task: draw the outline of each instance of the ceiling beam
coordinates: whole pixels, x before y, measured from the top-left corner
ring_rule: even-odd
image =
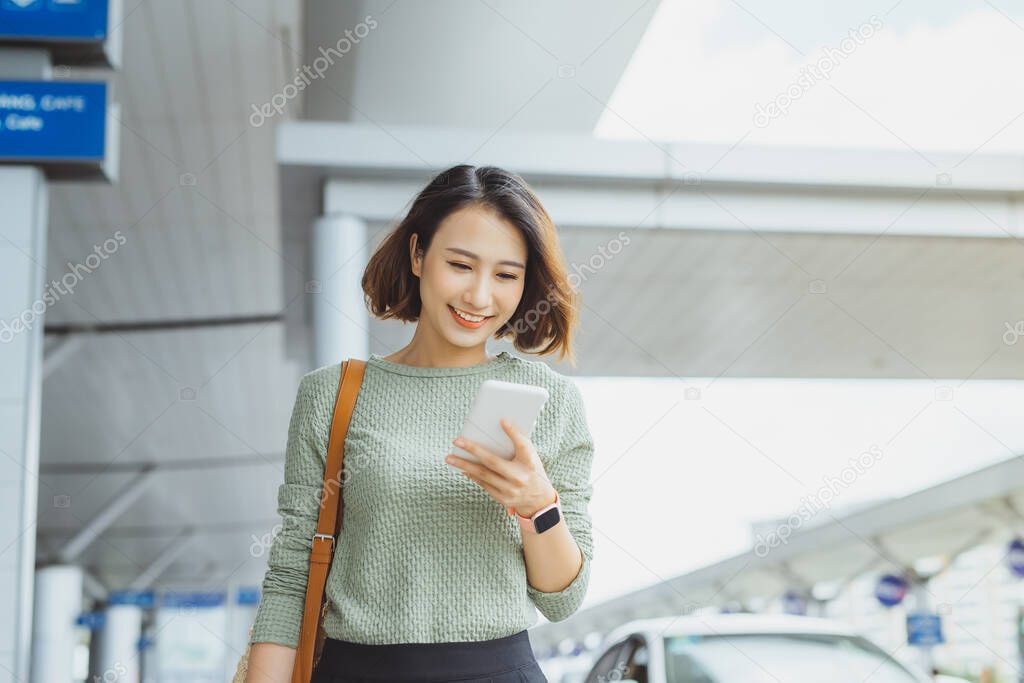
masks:
[[[150,469],[146,469],[133,478],[111,497],[106,506],[66,543],[58,554],[59,561],[63,563],[72,563],[109,527],[115,522],[118,517],[146,492],[147,488],[152,484],[155,478],[155,472]]]
[[[92,599],[97,602],[105,601],[108,597],[109,591],[102,581],[97,578],[94,574],[82,567],[83,588],[86,594]]]
[[[217,327],[265,324],[284,321],[284,313],[263,314],[198,318],[172,319],[141,321],[116,321],[93,323],[48,323],[45,328],[45,335],[117,334],[174,330],[204,329]]]
[[[284,464],[284,453],[261,454],[168,460],[157,463],[152,461],[107,463],[103,462],[53,462],[40,465],[40,472],[44,474],[123,474],[127,472],[163,471],[189,471],[237,467],[250,468],[254,465],[264,464],[275,465]]]
[[[661,230],[665,229],[738,233],[800,233],[818,235],[884,235],[892,236],[1004,238],[1024,239],[1024,195],[1018,192],[981,192],[963,189],[953,194],[937,187],[911,190],[866,191],[859,188],[801,188],[793,186],[721,185],[646,182],[608,185],[595,192],[595,186],[558,184],[526,178],[543,198],[545,206],[559,227],[602,228],[612,231]],[[325,183],[324,212],[349,214],[370,222],[387,223],[394,219],[394,211],[422,188],[422,182],[406,179],[329,178]]]
[[[1024,190],[1024,167],[1016,154],[974,154],[965,162],[959,153],[932,152],[935,167],[924,163],[913,151],[860,148],[830,148],[616,140],[598,139],[587,133],[568,133],[504,130],[487,141],[486,163],[514,169],[525,178],[590,186],[596,182],[654,185],[685,185],[709,188],[740,187],[889,191],[896,190],[932,190],[945,196],[965,192],[1020,195]],[[285,121],[277,128],[277,162],[285,166],[318,169],[324,177],[341,176],[350,178],[422,180],[453,164],[482,162],[478,159],[461,157],[467,139],[483,139],[490,131],[453,127],[394,125],[385,130],[372,124],[313,121]]]
[[[179,536],[169,544],[165,548],[136,578],[128,587],[132,590],[147,590],[153,583],[166,569],[188,546],[196,536],[195,530],[190,527],[183,530]]]
[[[45,348],[44,353],[42,379],[44,381],[55,371],[74,355],[82,347],[82,337],[63,336],[58,338],[51,344]]]

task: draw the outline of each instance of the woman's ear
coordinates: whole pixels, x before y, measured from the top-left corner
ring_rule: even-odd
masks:
[[[414,233],[410,237],[410,245],[409,243],[411,267],[412,272],[417,278],[421,278],[422,266],[422,259],[423,255],[421,250],[418,250],[418,234]]]

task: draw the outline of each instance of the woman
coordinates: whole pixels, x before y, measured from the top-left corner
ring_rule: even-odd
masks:
[[[551,621],[563,620],[578,609],[588,586],[593,539],[588,511],[593,444],[578,387],[544,363],[504,353],[487,355],[488,338],[509,338],[520,351],[573,357],[571,344],[578,313],[554,225],[539,201],[521,177],[498,168],[458,165],[439,174],[419,193],[407,215],[373,254],[361,280],[367,304],[375,316],[418,323],[410,344],[387,356],[370,354],[346,439],[342,479],[343,521],[326,586],[325,645],[313,682],[388,681],[546,681],[532,652],[526,629],[536,622],[536,609]],[[284,482],[277,501],[283,524],[272,545],[253,629],[248,682],[288,681],[299,637],[312,535],[316,525],[330,423],[341,363],[316,369],[301,378],[289,428]],[[488,378],[545,386],[550,396],[529,438],[507,422],[502,425],[516,447],[511,462],[472,442],[456,443],[464,418],[481,383]],[[561,511],[557,525],[534,527],[533,517],[553,504]],[[454,444],[477,456],[479,464],[453,455]]]

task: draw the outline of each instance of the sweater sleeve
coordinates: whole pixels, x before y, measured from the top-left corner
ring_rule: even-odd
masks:
[[[557,454],[545,463],[545,472],[558,493],[560,506],[569,530],[580,548],[583,556],[582,566],[573,581],[561,591],[543,592],[527,584],[527,590],[529,597],[544,617],[553,622],[564,620],[576,611],[584,599],[588,585],[593,554],[592,529],[588,506],[592,494],[591,473],[594,450],[593,440],[587,422],[581,392],[574,382],[567,378],[561,409],[568,412],[567,426]]]
[[[284,483],[278,488],[277,509],[281,519],[281,528],[272,542],[268,557],[268,567],[262,585],[261,597],[249,639],[251,643],[271,642],[297,649],[305,598],[313,534],[318,520],[320,496],[322,492],[326,453],[326,425],[322,425],[324,407],[317,391],[319,378],[309,373],[300,381],[289,424],[284,470]]]

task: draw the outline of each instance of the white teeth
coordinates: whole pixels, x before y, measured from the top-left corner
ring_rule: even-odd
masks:
[[[483,316],[472,316],[452,307],[458,316],[470,322],[480,322],[486,318]]]

